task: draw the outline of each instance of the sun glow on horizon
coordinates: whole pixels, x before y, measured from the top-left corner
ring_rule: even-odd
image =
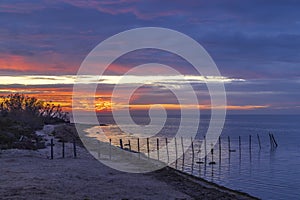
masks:
[[[48,102],[50,101],[55,104],[59,104],[63,107],[65,111],[71,112],[73,109],[91,112],[111,112],[112,109],[121,109],[128,108],[131,110],[147,110],[157,104],[146,103],[142,101],[128,104],[121,102],[116,103],[111,101],[111,91],[96,92],[95,96],[88,98],[89,95],[84,93],[77,97],[82,107],[72,108],[72,87],[78,77],[74,75],[45,76],[39,75],[23,76],[0,76],[0,83],[3,87],[0,90],[0,94],[5,95],[12,93],[23,93],[30,96],[34,96],[39,99]],[[120,84],[131,84],[144,83],[145,81],[149,85],[167,85],[182,88],[184,93],[184,85],[188,83],[201,84],[205,84],[205,82],[221,82],[225,83],[238,82],[243,82],[246,80],[224,77],[212,77],[194,76],[191,75],[185,76],[183,81],[182,77],[172,76],[130,76]],[[118,84],[122,77],[123,76],[102,76],[100,80],[98,76],[92,75],[86,75],[79,77],[79,83],[95,83],[107,86]],[[159,104],[167,110],[194,109],[204,110],[217,109],[223,109],[223,106],[212,108],[210,104],[201,102],[199,105],[182,105],[175,103],[165,103]],[[227,105],[225,109],[232,110],[247,110],[262,109],[270,107],[270,105]],[[139,100],[139,97],[131,97]]]

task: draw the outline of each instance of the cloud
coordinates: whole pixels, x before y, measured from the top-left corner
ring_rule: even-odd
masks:
[[[15,84],[20,85],[57,85],[66,84],[68,85],[77,83],[78,84],[89,84],[93,83],[108,84],[108,85],[113,84],[125,85],[130,84],[146,84],[153,85],[158,84],[163,85],[174,84],[178,85],[182,84],[201,83],[214,82],[223,83],[238,82],[246,80],[225,77],[209,76],[186,76],[172,75],[168,76],[164,75],[158,76],[137,75],[119,76],[111,76],[103,75],[100,80],[98,75],[60,75],[55,76],[49,75],[26,75],[24,76],[0,76],[0,85],[11,85]]]
[[[12,87],[11,91],[25,91],[27,86],[34,93],[31,89],[42,83],[41,88],[49,88],[53,86],[70,88],[69,79],[65,75],[74,75],[87,54],[98,44],[105,39],[124,30],[138,27],[155,26],[170,28],[187,34],[202,44],[216,62],[223,77],[245,80],[225,82],[229,104],[233,106],[258,105],[270,105],[267,110],[274,108],[286,108],[294,112],[299,98],[299,82],[300,72],[299,67],[300,49],[299,14],[300,1],[288,0],[260,1],[256,0],[250,1],[227,0],[221,1],[203,1],[193,0],[184,2],[179,0],[165,1],[107,0],[101,1],[91,0],[87,1],[79,0],[43,0],[39,1],[3,0],[0,3],[0,75],[10,75],[6,80],[13,81],[15,76],[34,75],[48,76],[53,75],[59,75],[67,79],[61,80],[50,77],[36,77],[31,79],[36,85],[32,86],[16,85],[2,85],[3,93],[7,87]],[[186,61],[168,53],[159,51],[146,50],[131,53],[122,57],[111,65],[105,75],[117,76],[138,65],[153,62],[169,65],[185,75],[198,75]],[[157,87],[153,94],[161,97],[166,92],[160,89],[158,83],[173,85],[179,80],[175,79],[161,82],[151,83],[151,87]],[[207,104],[205,93],[207,89],[201,80],[190,80],[195,89],[199,89],[198,96],[204,96]],[[101,89],[106,96],[112,89],[115,82],[109,79],[103,79]],[[157,69],[158,74],[163,72]],[[139,95],[136,100],[143,97]],[[50,86],[45,84],[50,82]]]

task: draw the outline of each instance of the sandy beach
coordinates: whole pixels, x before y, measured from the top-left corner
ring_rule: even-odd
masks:
[[[49,159],[50,151],[50,147],[34,151],[13,149],[0,152],[0,199],[95,199],[255,199],[245,194],[212,184],[204,180],[186,175],[169,168],[165,168],[155,172],[144,174],[133,174],[116,171],[102,164],[93,157],[82,147],[77,147],[78,158],[72,158],[72,143],[66,143],[66,157],[63,159],[59,156],[60,152],[54,152],[55,159]],[[49,138],[48,131],[52,131],[50,126],[48,130],[40,131],[37,133],[46,138],[49,144]],[[56,138],[56,145],[60,145],[57,140]]]

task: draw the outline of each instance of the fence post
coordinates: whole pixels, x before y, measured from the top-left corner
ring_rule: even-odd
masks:
[[[73,146],[74,158],[78,157],[77,156],[76,147],[76,142],[74,138],[73,140]]]
[[[274,146],[271,135],[269,132],[270,144],[272,150],[274,147]]]
[[[249,151],[251,151],[252,145],[252,139],[250,138],[252,138],[250,134],[249,136]]]
[[[194,149],[193,138],[191,138],[191,142],[192,154],[192,163],[194,163]]]
[[[131,150],[131,144],[129,139],[128,141],[128,146],[130,152]]]
[[[175,141],[175,158],[176,156],[175,161],[175,167],[177,170],[177,155],[178,157],[177,153],[178,155],[177,148],[177,141],[175,136],[174,140],[175,138],[174,143]]]
[[[204,144],[205,148],[204,146],[205,150],[205,162],[207,158],[207,147],[206,140],[206,136],[204,136]]]
[[[111,155],[112,141],[110,137],[109,139],[109,146],[110,144],[109,151],[109,157],[111,161]]]
[[[147,138],[147,147],[148,159],[150,157],[150,153],[149,144],[149,138]]]
[[[239,156],[241,159],[241,136],[239,136]]]
[[[231,152],[230,138],[230,136],[228,136],[228,151]]]
[[[208,163],[212,165],[216,164],[214,161],[214,151],[213,144],[211,144],[211,159],[212,159],[210,163]]]
[[[260,138],[258,133],[257,135],[259,147],[260,150],[261,148],[261,143]]]
[[[65,158],[65,143],[66,142],[62,141],[62,158]]]
[[[123,142],[121,138],[120,141],[120,148],[123,149]]]
[[[167,163],[169,163],[169,156],[168,143],[168,138],[165,138],[166,145],[167,157]]]
[[[52,160],[54,156],[53,155],[53,145],[54,147],[53,139],[51,139],[51,146],[50,144],[51,148],[51,158]]]
[[[273,140],[276,148],[278,145],[273,134],[271,134]]]
[[[182,172],[184,170],[184,166],[185,156],[184,148],[183,137],[181,137],[182,153],[183,153],[182,156]]]
[[[219,135],[219,162],[221,162],[221,137]]]
[[[139,159],[140,157],[140,141],[138,137],[137,139],[137,144]]]
[[[159,138],[157,138],[157,157],[159,161]]]
[[[194,166],[194,150],[193,139],[191,136],[191,141],[192,155],[192,167],[191,174],[193,174]]]

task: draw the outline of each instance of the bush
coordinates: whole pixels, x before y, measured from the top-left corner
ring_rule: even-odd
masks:
[[[28,148],[32,149],[32,145],[28,143],[20,143],[20,138],[26,138],[27,141],[31,141],[36,139],[36,135],[34,133],[35,130],[42,128],[44,124],[49,124],[65,122],[69,122],[69,118],[68,113],[63,112],[61,106],[43,102],[34,97],[25,96],[25,95],[16,93],[5,96],[0,97],[0,148],[11,148],[15,147],[20,148]]]

